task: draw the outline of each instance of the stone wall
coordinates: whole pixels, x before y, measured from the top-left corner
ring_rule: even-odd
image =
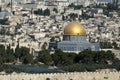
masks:
[[[0,75],[0,80],[120,80],[120,72],[75,72],[71,73],[48,73],[34,74],[28,74],[24,73],[20,74],[14,74],[4,75]]]

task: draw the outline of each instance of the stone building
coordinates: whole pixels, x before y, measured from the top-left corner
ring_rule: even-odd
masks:
[[[90,43],[90,42],[86,40],[86,32],[83,26],[77,22],[72,22],[70,23],[65,27],[63,37],[63,41],[57,43],[53,42],[50,42],[49,50],[50,49],[60,49],[64,52],[73,52],[78,53],[86,49],[90,49],[94,51],[98,51],[100,49],[99,44],[95,43]]]

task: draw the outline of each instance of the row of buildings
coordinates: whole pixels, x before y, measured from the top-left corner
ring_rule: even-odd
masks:
[[[74,19],[78,22],[82,24],[85,29],[83,32],[86,31],[85,35],[87,37],[82,36],[83,41],[82,39],[80,42],[89,43],[87,44],[92,45],[88,41],[96,43],[108,41],[112,43],[113,41],[116,42],[118,47],[120,46],[120,18],[117,13],[116,11],[109,13],[110,16],[103,14],[103,9],[101,8],[87,8],[83,9],[75,10],[72,8],[70,8],[66,5],[46,5],[45,1],[39,0],[38,4],[36,1],[34,4],[21,4],[13,3],[12,6],[12,13],[11,11],[11,7],[5,6],[7,5],[2,5],[2,10],[0,13],[0,18],[3,19],[8,19],[8,20],[5,25],[1,24],[0,25],[0,33],[1,31],[0,40],[0,44],[9,45],[10,43],[11,47],[11,48],[15,49],[16,46],[19,42],[19,46],[22,47],[22,46],[30,48],[31,52],[31,53],[35,54],[36,52],[41,50],[45,48],[46,49],[48,49],[49,45],[50,42],[55,41],[53,42],[58,42],[62,40],[68,40],[66,35],[66,38],[63,36],[65,27],[71,22],[71,20],[69,14],[74,14],[72,13],[79,15]],[[49,16],[45,16],[36,14],[34,14],[34,11],[40,9],[44,10],[48,9],[50,10],[50,14]],[[84,19],[80,16],[83,16],[83,13],[85,13],[90,16],[93,15],[95,16],[93,17],[88,19]],[[69,36],[70,40],[73,40],[82,37],[77,37]],[[58,11],[57,13],[52,9],[56,8]],[[79,49],[84,49],[79,46]],[[67,49],[62,47],[63,49],[67,50]],[[92,48],[96,49],[94,46]],[[63,18],[64,16],[65,20]],[[86,41],[85,40],[86,37]]]
[[[100,3],[104,4],[109,3],[111,3],[115,0],[0,0],[0,4],[3,5],[1,4],[6,4],[11,3],[11,1],[15,3],[20,3],[24,4],[29,3],[34,3],[32,4],[36,3],[43,2],[49,5],[67,5],[73,3],[85,6],[85,7],[90,5],[91,4],[102,4]],[[118,4],[120,4],[120,1],[118,0]]]

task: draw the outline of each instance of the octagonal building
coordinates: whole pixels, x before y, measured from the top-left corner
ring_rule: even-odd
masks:
[[[86,40],[86,32],[83,26],[79,23],[74,21],[75,22],[71,22],[64,28],[63,41],[56,43],[56,44],[51,42],[50,47],[51,48],[61,49],[63,52],[71,52],[78,53],[86,49],[90,49],[94,51],[98,51],[100,48],[98,43],[90,43],[90,42]]]

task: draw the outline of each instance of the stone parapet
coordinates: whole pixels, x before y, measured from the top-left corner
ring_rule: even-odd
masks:
[[[20,74],[22,73],[16,74],[12,74],[4,75],[0,75],[0,80],[120,80],[120,72],[73,72],[69,73],[48,73],[34,74],[28,74],[26,73],[22,74],[24,73]]]

